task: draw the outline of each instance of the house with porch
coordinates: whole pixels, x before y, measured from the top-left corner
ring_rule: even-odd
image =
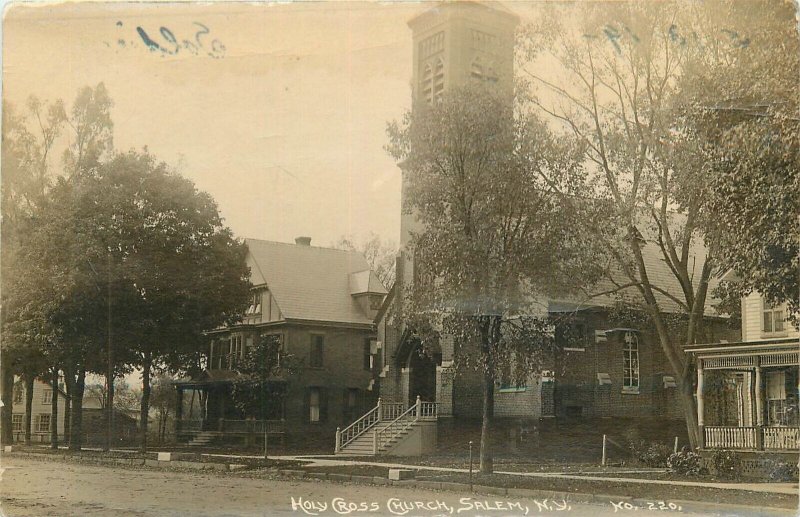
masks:
[[[716,342],[686,347],[685,352],[693,357],[697,371],[696,395],[698,424],[701,429],[702,451],[731,450],[740,452],[748,469],[755,470],[766,460],[786,461],[796,465],[800,446],[800,407],[797,402],[800,395],[800,334],[796,325],[788,317],[786,304],[772,305],[756,292],[742,298],[741,315],[742,340],[734,342]],[[735,281],[731,273],[725,279]]]
[[[373,320],[387,292],[362,255],[358,252],[311,246],[309,237],[299,237],[291,244],[246,238],[252,287],[252,300],[241,323],[209,332],[210,342],[205,370],[196,377],[175,382],[178,399],[176,420],[178,440],[200,445],[211,440],[248,441],[267,432],[287,439],[324,437],[325,443],[331,443],[337,427],[344,427],[374,405],[377,398],[373,377],[373,366],[377,348]],[[266,336],[280,343],[279,360],[290,357],[297,365],[296,371],[287,375],[276,375],[274,380],[276,397],[263,414],[244,414],[234,402],[233,385],[237,378],[236,364],[256,341]]]

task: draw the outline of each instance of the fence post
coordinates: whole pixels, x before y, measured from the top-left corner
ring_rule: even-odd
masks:
[[[335,453],[336,453],[340,452],[341,444],[341,434],[340,427],[337,427],[336,431],[335,440]]]
[[[379,397],[377,401],[377,420],[380,421],[383,419],[382,402],[381,397]]]
[[[674,444],[673,453],[677,453],[678,451],[678,447],[679,439],[677,435],[674,440]]]
[[[373,433],[373,454],[377,456],[378,450],[378,432],[376,429]]]
[[[474,491],[473,490],[473,483],[472,479],[473,475],[473,442],[471,439],[469,442],[469,474],[470,492]]]
[[[421,408],[421,399],[420,395],[417,395],[416,399],[416,403],[415,420],[419,420]]]
[[[606,446],[607,438],[605,434],[603,434],[602,448],[602,452],[601,465],[606,467],[607,459]]]

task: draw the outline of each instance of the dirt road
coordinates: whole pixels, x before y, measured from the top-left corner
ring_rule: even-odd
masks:
[[[534,501],[490,496],[474,496],[445,492],[324,482],[258,479],[229,475],[119,468],[27,459],[5,456],[2,462],[3,472],[0,481],[0,515],[12,517],[31,516],[203,516],[322,515],[418,515],[428,517],[447,515],[519,516],[524,515],[599,515],[650,514],[645,511],[632,511],[610,506],[584,506],[548,501],[546,509]]]

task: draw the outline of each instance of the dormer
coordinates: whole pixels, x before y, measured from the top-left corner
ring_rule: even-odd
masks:
[[[386,289],[373,270],[365,270],[349,274],[350,294],[358,304],[361,310],[367,318],[374,319],[387,293]]]

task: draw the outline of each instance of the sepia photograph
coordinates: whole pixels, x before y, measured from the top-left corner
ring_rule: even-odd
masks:
[[[800,512],[800,8],[793,0],[557,0],[11,1],[4,4],[2,27],[2,141],[0,181],[0,516],[437,516],[619,515],[794,516]]]

